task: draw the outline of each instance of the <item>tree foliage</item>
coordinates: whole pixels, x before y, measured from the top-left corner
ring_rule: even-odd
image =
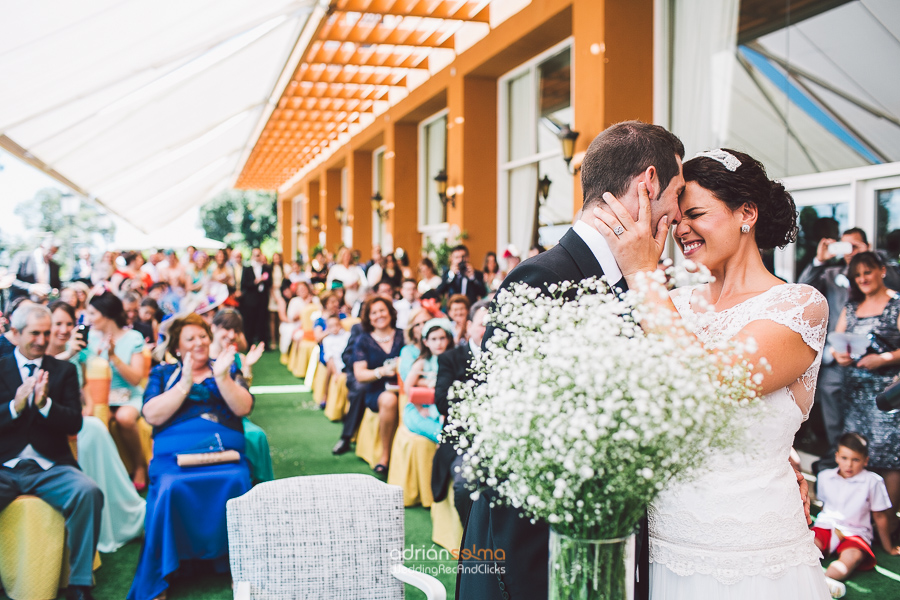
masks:
[[[276,194],[265,192],[230,189],[224,191],[200,209],[201,223],[207,237],[234,245],[245,245],[251,248],[261,246],[266,240],[274,238],[277,226]]]
[[[80,201],[77,212],[73,215],[65,215],[62,209],[63,197],[70,195],[57,188],[48,187],[38,190],[33,199],[18,204],[14,212],[22,218],[26,229],[26,236],[18,241],[19,249],[33,249],[41,242],[41,238],[52,235],[59,239],[61,245],[55,258],[60,264],[64,273],[69,271],[77,259],[77,250],[81,247],[93,247],[97,245],[96,235],[109,244],[114,238],[116,229],[115,225],[102,208],[84,200]]]

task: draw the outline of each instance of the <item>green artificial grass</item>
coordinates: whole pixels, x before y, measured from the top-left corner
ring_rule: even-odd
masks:
[[[329,473],[371,473],[369,466],[351,452],[339,457],[334,456],[329,452],[341,433],[340,423],[330,423],[313,403],[310,393],[288,394],[266,393],[257,395],[256,407],[250,418],[266,431],[270,445],[276,478]],[[438,578],[446,588],[448,598],[453,598],[455,593],[454,560],[433,560],[424,551],[442,551],[431,540],[431,523],[429,510],[420,507],[405,509],[406,546],[419,551],[420,560],[406,561],[407,566],[428,572]],[[847,583],[847,600],[900,598],[900,557],[888,556],[878,545],[875,550],[879,565],[874,571],[855,573]],[[129,590],[140,551],[140,541],[133,541],[114,553],[102,555],[103,566],[95,573],[96,585],[93,592],[97,600],[122,600]],[[169,589],[169,598],[173,600],[227,600],[233,598],[230,577],[226,574],[194,572],[188,577],[176,578]],[[296,385],[300,382],[281,365],[276,352],[267,352],[256,366],[253,384],[263,386]],[[406,585],[406,597],[411,600],[425,598],[419,590]],[[7,600],[5,595],[0,594],[0,600]]]

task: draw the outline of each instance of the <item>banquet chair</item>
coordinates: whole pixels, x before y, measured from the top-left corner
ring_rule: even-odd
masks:
[[[57,597],[59,588],[68,586],[69,560],[66,539],[65,520],[63,515],[40,498],[32,495],[20,495],[0,513],[0,581],[8,597],[14,600],[50,600]],[[69,443],[77,459],[77,436],[70,436]],[[96,553],[93,567],[95,571],[100,565],[100,554]]]
[[[326,394],[325,415],[330,421],[341,421],[349,409],[347,381],[347,375],[344,373],[338,373],[331,377],[329,382],[327,396]]]
[[[382,446],[379,424],[379,418],[378,413],[366,408],[356,435],[356,455],[368,463],[371,468],[375,467],[381,458]]]
[[[404,491],[404,505],[408,507],[419,504],[428,509],[434,502],[431,488],[432,466],[437,446],[433,441],[412,432],[401,422],[398,426],[392,445],[390,466],[387,483],[402,487]],[[409,402],[408,395],[402,394],[400,398],[399,415],[404,413],[405,404]],[[429,390],[431,394],[431,403],[434,397],[433,390]]]
[[[290,349],[288,361],[289,368],[296,377],[300,377],[307,370],[309,362],[315,359],[313,356],[318,346],[315,340],[314,329],[314,323],[312,317],[314,313],[321,310],[317,305],[311,304],[302,308],[300,319],[303,335],[302,339],[294,341]]]
[[[404,596],[403,582],[423,590],[428,600],[446,600],[446,590],[436,578],[404,567],[402,563],[404,544],[404,513],[401,490],[367,475],[355,474],[334,474],[287,478],[261,484],[242,496],[227,502],[227,524],[230,562],[236,600],[272,599],[339,600],[401,600]]]
[[[434,502],[431,507],[430,512],[432,523],[432,541],[450,551],[460,548],[462,543],[463,527],[455,505],[455,493],[452,483],[448,486],[447,496],[439,502]]]

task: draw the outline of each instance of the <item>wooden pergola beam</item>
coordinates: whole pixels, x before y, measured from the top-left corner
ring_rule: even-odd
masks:
[[[365,71],[358,69],[344,69],[337,65],[330,65],[323,63],[308,64],[304,63],[305,68],[301,69],[299,76],[295,81],[316,83],[321,82],[340,84],[373,85],[396,87],[407,87],[407,82],[405,70],[395,70],[387,68],[369,71]]]
[[[338,49],[330,49],[319,43],[318,47],[313,48],[307,58],[307,63],[320,63],[345,66],[380,66],[393,68],[414,69],[428,69],[428,55],[423,56],[415,52],[401,51],[391,47],[387,51],[381,48],[365,49],[358,47],[348,52],[344,47]]]
[[[453,34],[448,36],[439,32],[428,33],[414,30],[404,31],[395,28],[383,26],[379,26],[369,31],[363,30],[357,27],[349,27],[345,28],[337,27],[326,28],[318,38],[323,41],[349,42],[366,45],[393,46],[406,46],[455,49],[455,43]]]
[[[342,12],[355,12],[379,15],[424,17],[449,20],[470,21],[489,23],[489,6],[482,2],[470,1],[457,6],[453,3],[447,2],[442,2],[436,6],[434,2],[429,2],[421,0],[338,0],[336,10]]]
[[[378,100],[388,92],[389,86],[378,86],[372,85],[364,86],[349,84],[323,83],[300,85],[286,91],[279,103],[279,107],[288,106],[297,99],[314,98],[330,98],[348,100]]]

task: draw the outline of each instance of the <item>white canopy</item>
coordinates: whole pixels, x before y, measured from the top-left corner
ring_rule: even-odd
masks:
[[[0,145],[73,186],[145,232],[152,233],[233,183],[283,86],[296,58],[293,54],[318,0],[154,0],[87,0],[79,2],[64,0],[0,0]]]
[[[883,163],[900,161],[900,79],[896,75],[900,54],[900,4],[895,0],[855,0],[747,43],[737,51],[729,130],[726,143],[763,160],[773,176],[795,175]]]

